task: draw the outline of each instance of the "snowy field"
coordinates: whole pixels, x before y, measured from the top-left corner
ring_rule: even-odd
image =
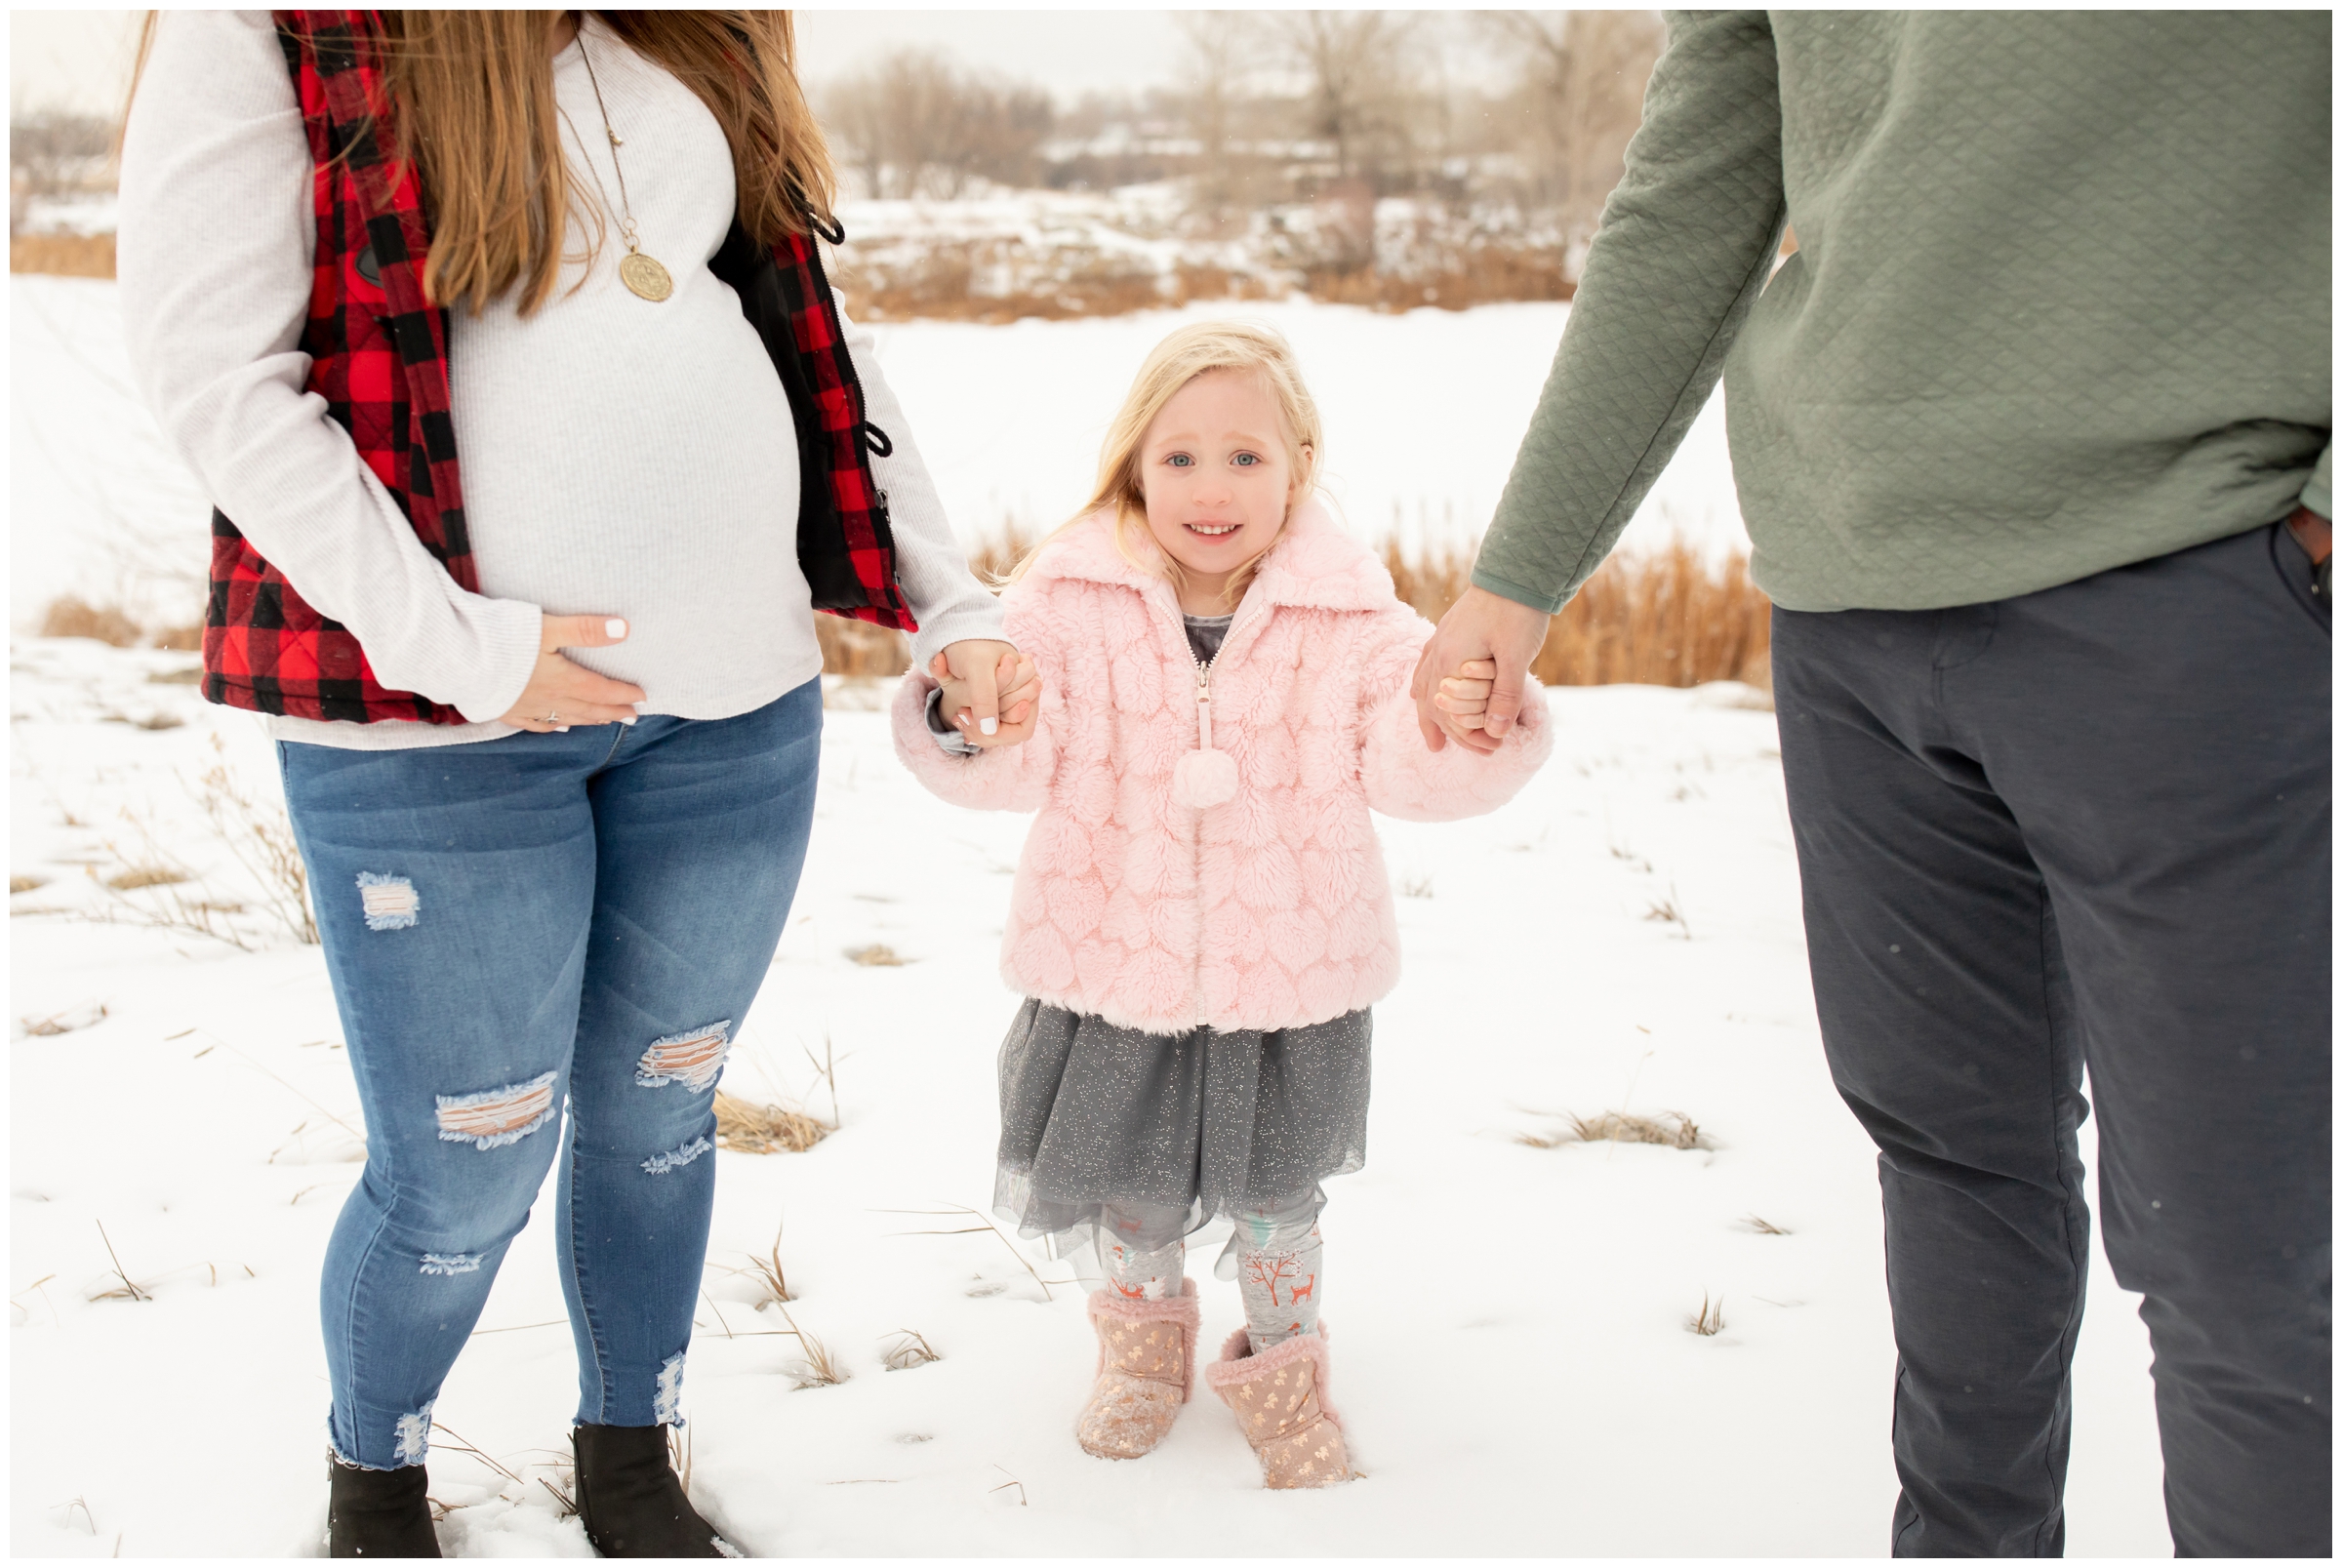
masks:
[[[970,1226],[990,1193],[994,1050],[1013,1008],[993,965],[1023,819],[962,813],[925,796],[893,760],[882,715],[843,701],[828,714],[821,803],[803,892],[724,1087],[836,1116],[840,1130],[806,1154],[722,1153],[712,1249],[685,1395],[695,1500],[753,1554],[1632,1555],[1871,1554],[1883,1548],[1895,1482],[1886,1444],[1892,1370],[1871,1150],[1827,1082],[1805,975],[1773,721],[1728,688],[1557,691],[1555,759],[1504,812],[1461,825],[1382,824],[1407,949],[1406,980],[1381,1009],[1368,1168],[1331,1184],[1326,1232],[1336,1389],[1365,1479],[1332,1493],[1268,1494],[1229,1414],[1200,1396],[1157,1454],[1129,1465],[1088,1459],[1070,1433],[1096,1354],[1066,1266]],[[272,759],[255,719],[203,704],[182,678],[190,657],[25,636],[26,608],[84,580],[167,583],[157,552],[200,544],[202,503],[128,399],[106,285],[13,278],[11,873],[42,884],[12,896],[10,1548],[20,1555],[313,1555],[322,1540],[324,1363],[314,1320],[318,1266],[337,1208],[359,1172],[361,1128],[320,955],[270,925],[257,882],[201,807],[206,773],[273,809]],[[1394,317],[1279,305],[1326,402],[1342,493],[1361,529],[1399,505],[1492,503],[1559,329],[1555,306]],[[883,352],[962,523],[1028,506],[1046,519],[1086,480],[1086,450],[1161,317],[1024,327],[889,326]],[[545,1223],[523,1232],[439,1405],[431,1473],[448,1551],[477,1556],[588,1555],[555,1499],[576,1381]],[[2068,1550],[2077,1555],[2167,1555],[2143,1329],[2100,1262],[2080,1354]],[[1615,1110],[1694,1118],[1709,1148],[1555,1142],[1566,1117]],[[827,1347],[847,1381],[799,1388],[804,1348],[741,1271],[778,1239],[795,1325]],[[1673,491],[1687,525],[1738,526],[1715,507],[1721,434],[1707,424]],[[1234,1287],[1204,1281],[1207,1345],[1240,1321]],[[141,923],[175,901],[246,945]],[[114,892],[103,881],[170,862],[192,881]],[[921,1334],[943,1359],[886,1371],[898,1331]],[[844,954],[876,942],[908,961],[863,968]],[[1722,1304],[1720,1334],[1685,1331],[1703,1302]]]

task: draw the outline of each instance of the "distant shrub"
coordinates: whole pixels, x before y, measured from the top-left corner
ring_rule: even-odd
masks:
[[[114,278],[116,271],[114,234],[35,233],[11,236],[11,273],[41,273],[78,277]]]
[[[118,608],[92,606],[76,596],[67,595],[51,601],[44,612],[39,634],[45,637],[94,639],[115,647],[132,647],[141,642],[143,634],[140,625]]]

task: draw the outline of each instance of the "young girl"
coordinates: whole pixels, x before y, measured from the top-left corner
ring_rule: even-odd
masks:
[[[1027,995],[999,1057],[1003,1119],[995,1203],[1061,1255],[1093,1243],[1107,1282],[1089,1303],[1101,1361],[1076,1435],[1098,1457],[1139,1458],[1159,1443],[1192,1388],[1199,1308],[1182,1239],[1218,1215],[1235,1223],[1214,1273],[1238,1281],[1246,1318],[1206,1377],[1241,1422],[1271,1487],[1317,1487],[1351,1478],[1346,1441],[1324,1395],[1328,1354],[1320,1328],[1322,1178],[1359,1169],[1365,1142],[1371,1007],[1397,980],[1396,921],[1368,810],[1423,821],[1488,812],[1517,791],[1551,749],[1533,686],[1518,728],[1491,754],[1426,748],[1407,688],[1430,626],[1396,598],[1387,571],[1312,498],[1323,448],[1317,414],[1286,342],[1264,328],[1206,322],[1176,331],[1150,354],[1110,430],[1091,505],[1028,558],[1005,596],[1007,637],[1047,675],[1034,711],[998,733],[1027,744],[969,754],[969,716],[942,717],[944,692],[914,669],[895,704],[898,750],[917,776],[944,798],[974,807],[1038,812],[1017,877],[1002,954],[1005,979]]]

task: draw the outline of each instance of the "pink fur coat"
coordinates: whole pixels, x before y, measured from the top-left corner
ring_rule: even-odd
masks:
[[[1026,744],[966,758],[944,752],[923,720],[930,677],[910,671],[893,706],[897,752],[938,796],[973,808],[1040,812],[1025,844],[1004,938],[1001,972],[1010,987],[1066,1009],[1161,1034],[1195,1028],[1277,1030],[1324,1021],[1379,1001],[1395,984],[1400,963],[1393,897],[1368,811],[1423,822],[1484,814],[1514,796],[1552,749],[1542,697],[1532,681],[1519,727],[1488,757],[1453,744],[1434,754],[1421,737],[1407,685],[1432,626],[1397,599],[1386,568],[1312,501],[1299,505],[1250,585],[1209,674],[1207,722],[1175,591],[1165,578],[1137,569],[1116,549],[1110,519],[1095,515],[1062,535],[1005,595],[1007,637],[1036,661],[1045,683],[1036,729]]]

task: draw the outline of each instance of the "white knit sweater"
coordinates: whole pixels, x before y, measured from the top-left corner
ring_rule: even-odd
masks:
[[[314,608],[351,628],[381,681],[456,706],[471,724],[271,722],[277,738],[363,749],[446,744],[515,733],[497,719],[516,702],[538,656],[541,613],[625,616],[631,631],[625,645],[568,657],[646,690],[640,711],[712,720],[750,711],[816,675],[822,667],[805,580],[794,556],[798,461],[787,395],[733,292],[705,267],[727,234],[735,209],[734,168],[719,125],[691,91],[589,19],[585,34],[620,148],[641,246],[670,270],[674,295],[654,304],[624,290],[615,212],[590,266],[581,260],[595,210],[620,206],[619,181],[579,43],[553,62],[566,147],[590,206],[574,217],[560,292],[527,320],[508,297],[478,317],[450,311],[452,412],[480,592],[463,591],[429,554],[319,398],[303,391],[310,361],[299,348],[312,279],[311,159],[291,79],[266,12],[165,12],[128,127],[122,166],[118,272],[131,360],[161,425],[221,508]],[[972,576],[865,332],[847,333],[872,421],[893,439],[894,456],[872,460],[889,506],[920,663],[952,640],[1001,635],[998,603]]]

